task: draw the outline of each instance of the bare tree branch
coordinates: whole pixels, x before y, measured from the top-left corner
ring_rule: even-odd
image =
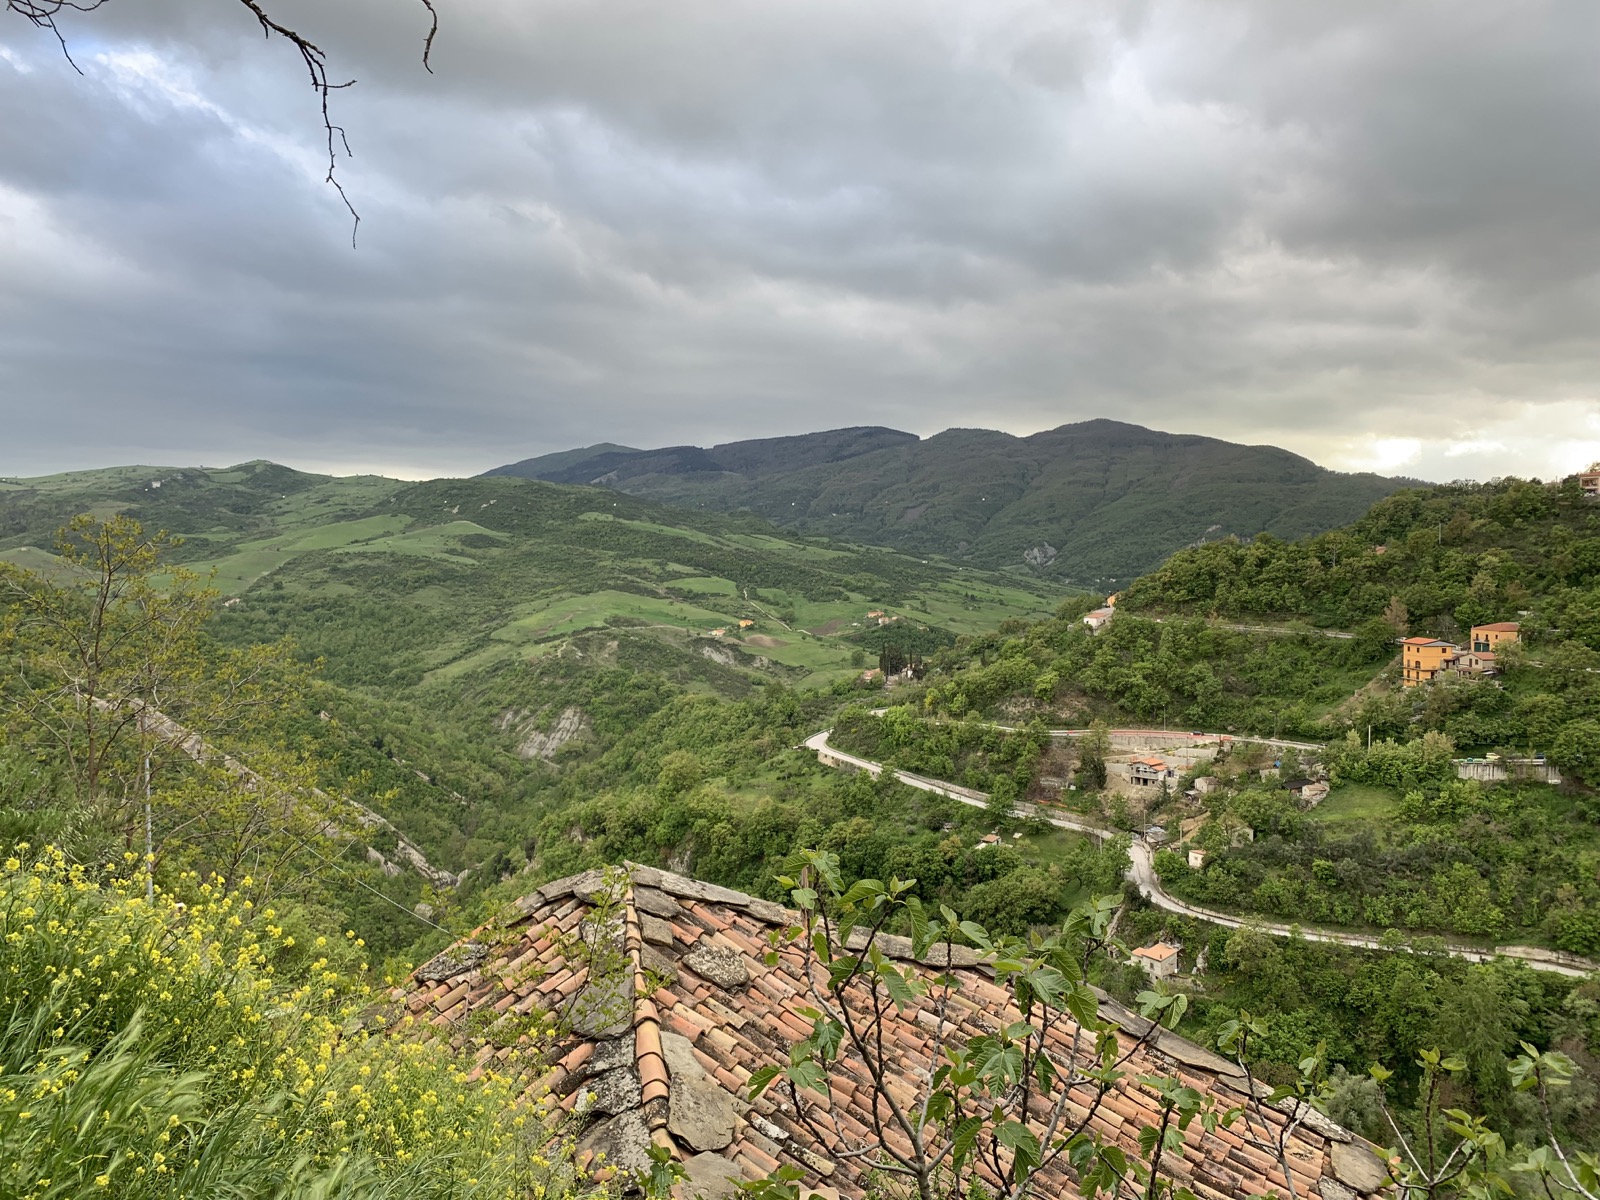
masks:
[[[317,94],[324,130],[328,165],[324,182],[332,186],[352,218],[352,243],[354,247],[361,218],[337,176],[338,151],[341,147],[346,158],[353,157],[344,127],[331,121],[330,93],[353,86],[356,81],[332,82],[328,74],[326,52],[308,37],[274,19],[258,0],[239,0],[253,15],[268,41],[275,35],[289,42],[299,53],[313,89]],[[109,0],[5,0],[5,8],[40,28],[48,29],[56,38],[67,61],[78,74],[84,74],[71,56],[66,40],[57,23],[57,18],[64,12],[89,13],[101,7]],[[432,75],[431,52],[439,27],[438,17],[433,0],[419,0],[429,17],[429,28],[424,40],[422,59],[425,69]]]

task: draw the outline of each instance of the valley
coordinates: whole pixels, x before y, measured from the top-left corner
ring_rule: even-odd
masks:
[[[289,899],[306,922],[344,926],[393,970],[422,960],[548,880],[634,861],[770,900],[805,851],[835,855],[842,882],[898,876],[922,903],[1006,936],[1037,935],[1097,896],[1113,897],[1124,945],[1174,947],[1168,988],[1186,997],[1178,1031],[1209,1046],[1243,1008],[1273,1014],[1252,1061],[1265,1076],[1284,1075],[1319,1045],[1339,1071],[1410,1060],[1433,1040],[1490,1037],[1451,1024],[1465,994],[1498,1030],[1588,1054],[1591,957],[1600,954],[1600,864],[1588,729],[1600,713],[1594,636],[1582,619],[1596,580],[1585,564],[1596,513],[1562,488],[1506,483],[1396,493],[1350,526],[1293,543],[1266,536],[1180,550],[1116,597],[1061,587],[1043,577],[796,533],[747,515],[691,511],[602,488],[501,477],[421,482],[307,476],[261,462],[221,471],[144,468],[7,483],[0,492],[0,552],[26,593],[79,578],[51,549],[54,529],[78,511],[180,534],[148,578],[209,606],[188,670],[228,688],[248,655],[266,655],[282,699],[248,728],[207,737],[264,781],[247,810],[282,792],[362,805],[372,823],[264,826],[252,852],[307,856]],[[119,838],[71,816],[45,742],[17,740],[0,753],[6,827],[97,857]],[[1522,632],[1492,674],[1403,686],[1401,636],[1460,637],[1475,624],[1516,619]],[[186,840],[209,769],[173,761],[155,788],[153,831],[160,864],[207,864],[215,850]],[[1460,778],[1456,767],[1543,755],[1563,785]],[[1094,966],[1093,985],[1131,1005],[1151,982],[1130,959],[1112,957]],[[1487,1067],[1473,1095],[1500,1105],[1504,1080]]]

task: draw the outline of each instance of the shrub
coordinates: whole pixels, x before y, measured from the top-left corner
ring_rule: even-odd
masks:
[[[355,937],[314,936],[303,946],[271,907],[256,911],[246,879],[238,892],[188,876],[147,900],[142,879],[122,868],[93,874],[50,849],[29,864],[11,856],[0,872],[0,1193],[32,1199],[101,1194],[123,1197],[524,1196],[573,1190],[571,1170],[521,1089],[515,1053],[504,1071],[468,1076],[446,1047],[385,1032]]]

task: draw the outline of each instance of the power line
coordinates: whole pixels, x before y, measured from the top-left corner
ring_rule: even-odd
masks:
[[[304,847],[325,863],[337,870],[353,883],[371,892],[387,903],[417,920],[455,939],[460,935],[438,924],[411,909],[352,874],[341,864],[334,860],[328,858],[307,842]]]

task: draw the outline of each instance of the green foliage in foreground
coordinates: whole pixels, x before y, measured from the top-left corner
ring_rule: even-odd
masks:
[[[1224,1130],[1292,1178],[1290,1123],[1267,1119],[1265,1103],[1297,1118],[1312,1110],[1348,1123],[1389,1148],[1385,1170],[1400,1196],[1439,1199],[1517,1195],[1519,1178],[1551,1200],[1592,1197],[1600,1159],[1577,1148],[1594,1137],[1594,1098],[1572,1054],[1521,1033],[1545,1024],[1557,1004],[1572,1011],[1563,1024],[1575,1051],[1593,1040],[1595,1005],[1571,981],[1539,982],[1525,967],[1448,968],[1441,977],[1423,955],[1391,954],[1376,972],[1387,981],[1387,1009],[1410,1020],[1405,1042],[1416,1049],[1391,1068],[1373,1064],[1356,1077],[1332,1058],[1325,1020],[1310,1045],[1288,1009],[1309,985],[1333,994],[1349,981],[1329,971],[1303,983],[1273,939],[1249,930],[1214,931],[1208,951],[1254,976],[1220,1003],[1163,985],[1131,985],[1115,930],[1116,896],[1100,896],[1077,906],[1059,928],[1000,938],[949,909],[923,906],[910,879],[867,879],[847,885],[834,855],[808,850],[798,875],[781,880],[804,925],[790,934],[815,978],[810,1035],[794,1046],[788,1065],[768,1066],[750,1078],[752,1099],[774,1086],[801,1107],[801,1088],[821,1093],[849,1047],[889,1109],[865,1147],[872,1168],[922,1200],[970,1195],[995,1179],[1005,1200],[1022,1200],[1035,1173],[1068,1167],[1085,1197],[1193,1199],[1188,1187],[1161,1174],[1182,1151],[1182,1131],[1196,1121],[1206,1137]],[[935,1069],[907,1074],[898,1052],[886,1056],[880,1027],[890,1011],[941,1014],[960,979],[927,976],[872,949],[847,953],[851,931],[873,932],[905,925],[918,957],[964,944],[981,949],[1019,1018],[947,1049]],[[1224,1110],[1214,1096],[1159,1074],[1136,1076],[1120,1069],[1132,1054],[1088,985],[1097,972],[1121,973],[1122,992],[1149,1024],[1135,1039],[1135,1049],[1164,1027],[1196,1027],[1244,1076],[1244,1103]],[[1108,1142],[1096,1113],[1135,1078],[1156,1110],[1133,1130],[1138,1152]],[[1168,915],[1136,910],[1128,924],[1137,933],[1168,932]],[[1263,1018],[1236,1004],[1251,991],[1288,1019]],[[1069,1017],[1077,1031],[1068,1054],[1049,1032]],[[1385,1000],[1346,987],[1342,999],[1358,1010]],[[971,1160],[980,1154],[989,1178],[980,1185]]]
[[[220,1196],[282,1200],[303,1197],[526,1197],[575,1191],[568,1158],[518,1095],[517,1079],[494,1073],[471,1082],[448,1048],[367,1029],[360,1019],[375,1003],[355,939],[290,930],[292,922],[252,903],[247,879],[235,893],[187,876],[148,904],[141,881],[119,871],[89,872],[49,850],[31,863],[12,857],[0,869],[0,1193],[30,1200],[101,1195],[129,1198]]]

